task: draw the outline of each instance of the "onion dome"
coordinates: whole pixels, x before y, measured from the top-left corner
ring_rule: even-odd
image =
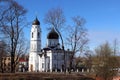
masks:
[[[54,28],[52,28],[52,29],[48,34],[47,39],[58,39],[59,37],[58,33],[54,30]]]
[[[38,19],[37,20],[37,16],[36,18],[33,22],[32,25],[40,25],[40,23]]]

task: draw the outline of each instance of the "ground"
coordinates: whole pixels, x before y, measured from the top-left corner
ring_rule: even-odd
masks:
[[[28,73],[1,73],[0,76],[0,80],[95,80],[89,77],[84,76],[79,74],[73,74],[59,73],[32,73],[26,72]]]

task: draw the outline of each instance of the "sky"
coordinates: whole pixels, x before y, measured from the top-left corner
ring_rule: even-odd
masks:
[[[66,18],[66,24],[70,24],[71,22],[71,17],[75,16],[79,16],[78,15],[82,17],[86,20],[86,22],[85,26],[88,30],[89,45],[91,49],[93,49],[99,45],[107,41],[109,41],[111,44],[116,38],[119,42],[120,40],[120,0],[15,0],[25,8],[26,8],[28,12],[27,11],[26,18],[28,22],[31,22],[29,26],[25,30],[25,36],[29,41],[30,37],[30,31],[32,24],[32,22],[35,18],[37,16],[40,21],[41,25],[42,35],[42,47],[45,47],[46,42],[46,38],[48,31],[46,30],[47,26],[44,23],[44,17],[48,10],[52,9],[53,8],[59,7],[63,9],[64,14]]]

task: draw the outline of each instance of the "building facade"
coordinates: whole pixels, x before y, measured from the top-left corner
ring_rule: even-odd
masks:
[[[3,69],[3,72],[10,72],[11,70],[11,56],[5,56],[3,57],[2,58],[2,64],[1,68]],[[18,60],[16,56],[15,55],[15,60],[17,59],[17,61],[15,61],[15,65],[16,63],[15,71],[18,72],[19,70],[19,57]]]
[[[65,65],[67,69],[68,66],[69,68],[70,55],[71,51],[67,50],[68,51],[63,51],[61,48],[61,46],[59,42],[59,36],[55,29],[53,27],[51,30],[46,37],[47,37],[47,44],[45,48],[41,49],[41,32],[40,23],[38,19],[36,18],[33,23],[32,26],[30,34],[31,34],[30,45],[29,61],[29,69],[30,73],[32,71],[38,72],[37,71],[43,72],[44,71],[53,71],[58,70],[56,71],[64,70]]]

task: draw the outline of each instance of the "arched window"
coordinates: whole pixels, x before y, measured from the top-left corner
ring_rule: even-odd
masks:
[[[32,39],[33,37],[33,31],[32,33]]]
[[[40,34],[38,31],[38,39],[40,35]]]

